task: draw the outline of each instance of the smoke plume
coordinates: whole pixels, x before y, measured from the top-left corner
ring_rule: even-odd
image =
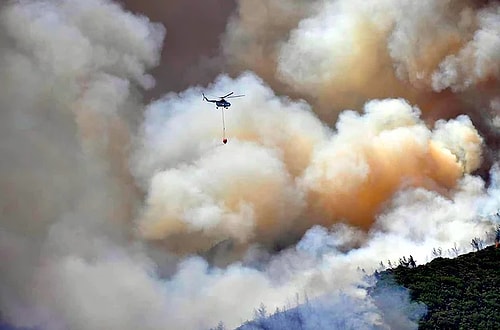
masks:
[[[188,241],[195,241],[194,249],[206,248],[227,237],[242,243],[287,241],[287,235],[300,235],[314,223],[327,226],[343,221],[366,229],[370,228],[376,216],[396,191],[405,187],[415,186],[443,192],[454,187],[457,181],[463,174],[471,172],[480,166],[482,140],[467,117],[459,117],[454,120],[437,122],[433,130],[429,129],[419,117],[419,110],[400,99],[373,101],[366,104],[363,115],[348,110],[340,115],[335,131],[330,130],[317,119],[306,104],[292,102],[286,98],[277,98],[263,82],[250,73],[235,80],[222,77],[208,90],[215,96],[230,88],[251,94],[252,98],[238,100],[236,106],[225,116],[231,143],[223,147],[213,138],[219,136],[220,118],[208,105],[200,104],[200,90],[188,90],[181,95],[169,96],[148,108],[142,130],[143,138],[136,160],[138,176],[145,182],[150,182],[145,210],[139,220],[140,231],[143,236],[152,239],[166,239],[171,242],[183,241],[182,248],[188,248]]]
[[[146,98],[158,98],[167,91],[180,91],[194,84],[207,83],[213,80],[225,66],[218,53],[219,49],[219,37],[224,31],[227,20],[236,5],[232,1],[218,0],[171,0],[167,1],[145,0],[120,0],[126,9],[145,15],[153,21],[163,24],[167,31],[164,44],[168,45],[162,52],[159,65],[152,69],[151,73],[156,79],[156,85],[145,93]]]
[[[334,1],[296,1],[292,15],[288,10],[291,6],[280,6],[271,1],[259,1],[260,11],[251,9],[245,1],[238,1],[238,11],[228,26],[223,45],[228,63],[236,70],[253,70],[281,93],[303,97],[314,105],[314,111],[324,120],[332,124],[341,110],[348,109],[361,110],[366,102],[375,98],[402,97],[419,106],[427,122],[467,113],[489,139],[488,144],[491,148],[498,145],[498,134],[486,124],[495,116],[490,104],[498,87],[498,27],[498,3],[489,1],[423,1],[416,3],[412,1],[390,1],[367,2],[338,0]]]
[[[153,80],[145,70],[157,64],[164,32],[163,26],[150,23],[146,17],[132,16],[114,3],[97,0],[82,3],[73,1],[11,1],[2,5],[0,15],[0,69],[2,80],[0,95],[0,120],[2,164],[0,168],[1,224],[1,251],[2,260],[0,309],[5,320],[20,326],[40,326],[48,328],[84,328],[90,317],[72,321],[56,315],[57,292],[67,300],[78,301],[79,291],[87,286],[73,282],[80,275],[86,275],[81,269],[87,262],[113,252],[107,246],[126,244],[139,193],[128,169],[128,153],[130,138],[138,117],[137,88],[152,87]],[[80,269],[65,278],[68,263]],[[95,283],[98,291],[108,280]],[[46,274],[51,274],[50,281],[45,281]],[[82,310],[93,304],[89,301]]]
[[[389,306],[369,295],[372,272],[411,254],[419,264],[433,259],[432,248],[442,248],[449,257],[467,251],[471,238],[485,234],[498,219],[489,216],[499,210],[499,166],[491,166],[498,155],[498,83],[497,28],[498,4],[494,2],[444,1],[359,3],[355,1],[239,1],[221,39],[221,53],[213,55],[212,43],[185,48],[189,58],[168,35],[179,35],[195,44],[198,37],[177,32],[185,6],[174,2],[165,4],[153,19],[171,22],[166,28],[109,0],[44,0],[38,1],[9,1],[0,5],[0,154],[0,319],[13,326],[43,329],[207,329],[221,322],[234,328],[253,318],[255,309],[262,305],[271,311],[310,301],[307,321],[316,326],[342,324],[381,328],[400,327],[414,328],[417,318],[406,295],[386,294],[381,301],[400,301]],[[224,114],[228,144],[222,144],[222,112],[202,100],[201,93],[216,97],[233,91],[246,97],[231,100],[232,105]],[[216,63],[208,71],[193,69],[195,74],[178,77],[199,60],[198,50]],[[128,9],[151,13],[153,4],[125,1]],[[214,22],[207,22],[206,35],[218,34],[223,14]],[[163,96],[145,105],[145,95],[161,91]],[[479,169],[489,173],[487,182],[476,174]],[[212,76],[227,64],[230,72]],[[307,304],[295,311],[306,312]]]

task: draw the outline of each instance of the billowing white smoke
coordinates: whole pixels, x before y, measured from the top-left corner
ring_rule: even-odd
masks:
[[[225,119],[229,143],[223,147],[221,114],[210,105],[202,102],[200,89],[189,90],[180,96],[171,96],[153,105],[147,110],[143,130],[142,148],[137,153],[134,162],[137,174],[145,184],[151,183],[146,209],[139,223],[141,232],[146,238],[159,239],[172,235],[192,233],[201,237],[191,240],[202,248],[208,248],[217,241],[230,237],[244,243],[254,239],[273,241],[283,232],[289,231],[305,206],[304,195],[293,181],[307,166],[315,146],[326,139],[327,130],[304,103],[292,103],[285,99],[280,100],[273,95],[272,91],[253,75],[247,74],[235,81],[223,76],[215,85],[211,94],[218,95],[231,88],[245,92],[249,97],[237,100]],[[192,249],[184,239],[182,248]],[[203,237],[209,237],[208,243]]]
[[[275,78],[277,61],[281,45],[286,41],[289,31],[295,28],[302,19],[314,13],[321,8],[321,1],[313,0],[276,0],[272,1],[264,0],[236,0],[237,11],[229,20],[222,41],[222,52],[231,67],[238,70],[245,70],[250,69],[255,72],[269,83],[269,81],[276,82]]]
[[[449,87],[455,91],[461,91],[482,82],[485,82],[491,79],[499,80],[500,76],[500,7],[497,6],[479,11],[474,19],[477,26],[472,38],[463,46],[457,54],[447,56],[444,61],[439,64],[439,69],[433,74],[432,81],[432,85],[435,90],[440,91]]]
[[[254,309],[263,303],[269,311],[293,305],[298,294],[299,302],[303,302],[305,293],[311,301],[326,294],[327,311],[313,307],[317,321],[326,320],[347,305],[353,307],[348,311],[358,318],[351,323],[370,324],[375,320],[380,327],[392,325],[386,314],[374,308],[372,300],[367,301],[365,275],[360,268],[369,273],[378,268],[381,261],[387,264],[388,259],[395,265],[400,257],[411,255],[420,263],[430,261],[432,248],[442,247],[445,255],[453,256],[451,250],[456,245],[462,253],[469,245],[471,236],[480,236],[491,227],[490,221],[480,219],[476,213],[483,207],[486,194],[481,179],[467,176],[448,199],[421,188],[405,190],[399,193],[388,210],[376,221],[372,230],[368,234],[348,225],[335,225],[331,230],[321,227],[312,227],[297,245],[276,255],[269,255],[264,251],[252,248],[241,263],[234,263],[224,269],[212,268],[201,258],[189,258],[181,263],[176,274],[164,282],[166,299],[169,305],[168,311],[172,314],[171,324],[192,328],[202,328],[223,321],[226,326],[233,327],[245,319],[251,319]],[[401,305],[400,312],[407,310]]]
[[[427,261],[433,248],[468,247],[471,237],[482,235],[492,222],[477,216],[498,207],[498,183],[487,191],[481,179],[469,175],[480,163],[481,138],[466,116],[438,123],[430,130],[419,117],[419,110],[400,98],[367,102],[364,113],[343,112],[335,130],[326,127],[314,114],[309,104],[279,97],[252,72],[233,80],[223,75],[206,92],[215,96],[234,90],[247,96],[236,100],[226,115],[228,145],[221,145],[221,115],[201,99],[201,87],[193,87],[180,94],[171,94],[147,107],[143,123],[137,89],[153,85],[145,70],[156,64],[165,30],[142,17],[134,16],[107,0],[49,0],[36,2],[13,1],[3,5],[0,12],[0,72],[3,80],[0,92],[0,209],[0,308],[2,320],[14,325],[52,329],[199,329],[214,326],[220,321],[233,328],[249,318],[261,303],[273,310],[296,298],[332,297],[327,310],[342,311],[348,301],[371,312],[374,303],[366,299],[366,273],[376,269],[381,261],[397,259],[411,253],[419,263]],[[200,256],[184,256],[200,252],[217,254],[225,267],[216,268]],[[381,327],[394,324],[383,311],[374,319]],[[373,321],[374,313],[355,314],[359,322],[366,325]],[[275,254],[275,247],[289,247]],[[228,238],[236,243],[224,245]]]
[[[130,304],[116,305],[105,312],[94,304],[99,292],[116,292],[131,282],[118,283],[113,272],[107,273],[113,264],[100,265],[100,258],[108,258],[123,245],[128,245],[126,238],[129,234],[128,222],[132,219],[138,195],[127,168],[129,135],[140,107],[134,94],[137,86],[150,87],[153,82],[145,70],[157,64],[165,30],[162,26],[151,24],[147,18],[134,16],[123,11],[117,4],[100,0],[80,1],[53,0],[47,1],[11,1],[2,3],[0,10],[0,74],[2,81],[0,92],[0,150],[2,157],[0,168],[0,293],[1,319],[20,326],[40,326],[47,329],[68,328],[98,328],[96,313],[102,313],[112,323],[125,314]],[[137,290],[137,301],[149,301],[147,290]],[[118,266],[131,265],[130,273],[141,267],[137,264],[122,262]]]
[[[498,78],[498,32],[498,5],[492,5],[478,10],[472,1],[440,1],[428,0],[416,2],[387,0],[370,3],[339,0],[324,3],[323,8],[316,14],[301,21],[281,49],[278,66],[278,70],[284,80],[315,95],[323,93],[337,93],[331,87],[338,87],[344,92],[368,89],[376,90],[377,86],[369,86],[378,77],[389,83],[393,64],[397,77],[417,87],[432,86],[437,92],[449,87],[455,90],[464,89],[491,78]],[[342,87],[341,80],[345,80]]]
[[[479,166],[481,141],[467,117],[437,124],[432,132],[418,117],[420,112],[402,100],[375,101],[368,104],[363,116],[349,111],[341,114],[336,131],[330,131],[317,120],[307,105],[274,96],[271,90],[252,74],[245,74],[234,80],[221,76],[207,93],[220,96],[231,90],[252,96],[235,100],[225,119],[229,141],[227,145],[221,144],[222,125],[219,111],[201,100],[201,89],[194,88],[177,95],[169,95],[148,107],[133,163],[136,176],[148,192],[146,204],[138,220],[139,237],[160,242],[164,248],[181,253],[205,250],[228,238],[247,247],[235,257],[243,258],[245,266],[233,263],[225,269],[211,269],[206,262],[198,258],[183,262],[179,272],[167,283],[169,288],[183,287],[190,291],[176,291],[174,315],[187,315],[198,326],[214,325],[221,320],[230,326],[237,325],[238,317],[250,318],[252,309],[262,302],[273,311],[296,294],[306,293],[311,297],[340,291],[362,300],[364,290],[357,287],[363,276],[358,267],[373,270],[388,259],[395,263],[400,256],[412,254],[420,263],[429,260],[432,247],[468,246],[472,232],[479,235],[489,228],[489,221],[481,222],[477,217],[479,201],[485,196],[482,180],[468,176],[455,187],[456,179]],[[275,256],[254,249],[253,242],[268,243],[284,241],[317,223],[328,225],[343,220],[372,229],[367,233],[349,225],[335,225],[330,232],[322,227],[312,227],[297,245]],[[344,196],[352,196],[343,200],[344,204],[335,201]],[[385,208],[369,209],[388,202]],[[355,215],[367,210],[359,220]],[[226,293],[220,298],[214,290]],[[379,218],[375,214],[385,210]],[[225,251],[229,261],[231,252]],[[390,202],[393,192],[397,196]],[[398,193],[402,187],[409,188]]]
[[[427,119],[433,119],[454,116],[458,113],[472,114],[485,112],[485,104],[494,97],[499,85],[499,69],[498,46],[500,42],[498,27],[499,3],[491,1],[478,2],[471,0],[449,1],[426,0],[417,2],[409,0],[360,1],[356,0],[314,1],[294,1],[295,13],[291,15],[274,1],[259,1],[260,14],[247,5],[247,1],[240,0],[237,14],[232,18],[223,41],[223,48],[231,68],[238,70],[253,70],[280,93],[300,95],[308,100],[322,119],[332,121],[340,111],[349,108],[359,111],[367,101],[375,98],[402,97],[419,106]]]
[[[387,200],[399,189],[406,186],[421,186],[434,189],[452,188],[461,174],[471,172],[480,165],[481,139],[466,116],[447,122],[437,122],[433,132],[419,118],[419,110],[402,100],[373,101],[367,104],[363,116],[351,111],[341,113],[334,132],[328,129],[315,117],[306,104],[292,102],[285,98],[277,98],[254,74],[245,74],[235,80],[222,76],[209,91],[216,96],[231,90],[247,93],[249,97],[234,101],[235,105],[227,112],[225,120],[229,142],[225,147],[221,143],[221,115],[209,104],[200,102],[200,89],[189,90],[180,95],[172,95],[152,105],[146,112],[139,149],[134,158],[135,173],[148,190],[146,205],[138,221],[140,235],[151,240],[166,239],[167,244],[174,244],[179,252],[206,249],[227,238],[243,244],[255,242],[271,244],[299,235],[313,224],[329,225],[344,220],[368,229]]]

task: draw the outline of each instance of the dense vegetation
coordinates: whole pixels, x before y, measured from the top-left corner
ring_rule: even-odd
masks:
[[[375,273],[377,284],[368,291],[381,313],[388,314],[397,310],[411,321],[402,328],[414,328],[418,324],[418,329],[497,329],[500,324],[500,247],[489,246],[482,250],[482,244],[472,244],[477,251],[450,259],[439,257],[424,265],[417,266],[413,257],[400,259],[398,267]],[[331,297],[325,297],[318,301],[309,302],[287,310],[278,311],[268,316],[263,305],[257,310],[255,319],[242,325],[238,330],[287,329],[354,329],[371,327],[362,321],[359,313],[362,309],[347,298],[340,297],[338,301]],[[412,303],[407,303],[404,290],[401,286],[408,288]],[[217,329],[224,329],[221,323]],[[423,304],[427,305],[427,313]]]
[[[500,324],[500,249],[490,246],[479,251],[459,256],[453,259],[437,258],[427,264],[416,267],[407,264],[376,274],[379,279],[374,291],[396,284],[401,285],[409,289],[412,300],[426,303],[429,312],[419,321],[419,329],[497,329]]]

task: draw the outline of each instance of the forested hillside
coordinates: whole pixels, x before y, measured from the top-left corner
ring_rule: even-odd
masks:
[[[410,289],[411,300],[425,303],[428,308],[427,314],[420,320],[419,329],[496,329],[500,324],[500,248],[496,249],[494,245],[484,249],[459,256],[453,259],[437,258],[427,264],[416,267],[402,266],[376,274],[379,279],[375,291],[394,284],[398,284]]]
[[[246,323],[238,329],[250,330],[309,329],[386,329],[373,324],[363,323],[359,313],[375,312],[382,317],[386,326],[399,329],[415,329],[418,322],[418,329],[497,329],[500,323],[500,247],[490,246],[483,249],[478,245],[476,251],[450,259],[439,257],[424,265],[416,266],[413,257],[400,259],[400,266],[375,273],[376,283],[368,292],[376,308],[350,308],[357,313],[346,313],[344,306],[357,303],[346,298],[340,302],[326,296],[288,310],[277,311],[273,314],[267,314],[264,305],[255,311],[255,319]],[[225,329],[221,323],[217,329]]]

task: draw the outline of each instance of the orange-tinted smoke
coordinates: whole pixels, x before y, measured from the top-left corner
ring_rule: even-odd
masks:
[[[367,229],[371,227],[376,216],[396,192],[407,187],[423,187],[446,195],[447,190],[453,188],[461,176],[478,168],[481,161],[481,138],[468,119],[463,117],[447,122],[440,122],[432,132],[428,131],[408,105],[396,100],[371,103],[366,106],[368,112],[362,118],[348,113],[342,115],[339,120],[339,134],[322,150],[316,154],[302,181],[309,190],[308,202],[315,218],[320,219],[322,224],[329,225],[338,221],[344,221]]]
[[[412,142],[408,141],[410,145],[400,146],[403,150],[416,154],[409,157],[402,153],[394,150],[387,150],[382,146],[374,146],[365,150],[368,165],[370,172],[364,180],[346,191],[338,191],[338,187],[334,186],[331,190],[326,189],[312,190],[309,196],[309,201],[312,206],[313,213],[321,219],[323,224],[328,226],[339,221],[344,221],[368,230],[372,225],[376,217],[383,209],[385,203],[399,190],[406,187],[423,187],[430,190],[435,190],[442,193],[454,187],[457,181],[463,173],[455,157],[448,150],[444,150],[438,147],[432,141],[428,144],[426,150],[413,150]],[[338,184],[344,180],[351,180],[346,172]]]
[[[419,106],[423,113],[423,117],[431,123],[440,118],[452,118],[458,114],[475,112],[480,107],[472,107],[464,101],[461,95],[445,90],[437,92],[433,90],[433,74],[446,57],[457,53],[473,38],[478,26],[479,11],[484,10],[485,5],[499,6],[490,2],[465,0],[452,2],[429,1],[418,3],[407,1],[385,1],[369,3],[350,1],[339,1],[320,4],[313,1],[295,1],[296,10],[292,13],[278,2],[262,0],[254,7],[240,0],[238,13],[228,26],[223,44],[228,63],[236,70],[254,70],[279,92],[295,96],[300,95],[309,101],[322,119],[332,125],[339,112],[345,109],[361,110],[366,101],[377,98],[402,97]],[[307,25],[326,16],[315,28],[321,31],[310,29],[298,39],[295,35],[308,29]],[[344,34],[339,41],[331,43],[331,49],[325,48],[332,33]],[[316,55],[322,57],[325,65],[317,62]],[[342,30],[345,21],[349,21],[347,30]],[[319,55],[310,49],[322,49]],[[332,29],[322,34],[321,30]]]
[[[150,185],[144,211],[138,219],[138,227],[143,238],[163,242],[176,252],[188,252],[206,250],[224,240],[232,240],[244,246],[254,243],[271,245],[294,241],[315,224],[331,225],[342,221],[366,229],[370,228],[378,215],[397,192],[408,187],[422,187],[436,191],[446,196],[464,174],[474,170],[480,165],[482,140],[466,116],[440,123],[430,130],[419,117],[420,112],[401,99],[370,102],[365,107],[365,113],[344,112],[339,119],[335,132],[321,133],[323,127],[307,107],[277,98],[252,75],[248,74],[235,80],[224,79],[216,84],[215,90],[225,90],[229,86],[254,96],[242,99],[227,112],[226,121],[230,136],[228,144],[199,152],[193,160],[150,170]],[[176,109],[181,104],[185,112],[172,115],[163,130],[175,126],[185,128],[176,134],[176,140],[183,141],[187,137],[204,141],[215,138],[219,141],[219,133],[214,127],[218,124],[218,114],[198,109],[198,96],[190,91],[185,94],[186,99],[171,99],[158,106],[158,110]],[[158,121],[154,115],[165,116],[159,111],[150,111],[146,121],[149,132],[154,132]],[[174,156],[150,154],[146,150],[140,157],[146,159]],[[166,141],[158,140],[159,146],[166,146]],[[183,151],[189,154],[197,149]],[[198,125],[190,125],[196,119]]]

